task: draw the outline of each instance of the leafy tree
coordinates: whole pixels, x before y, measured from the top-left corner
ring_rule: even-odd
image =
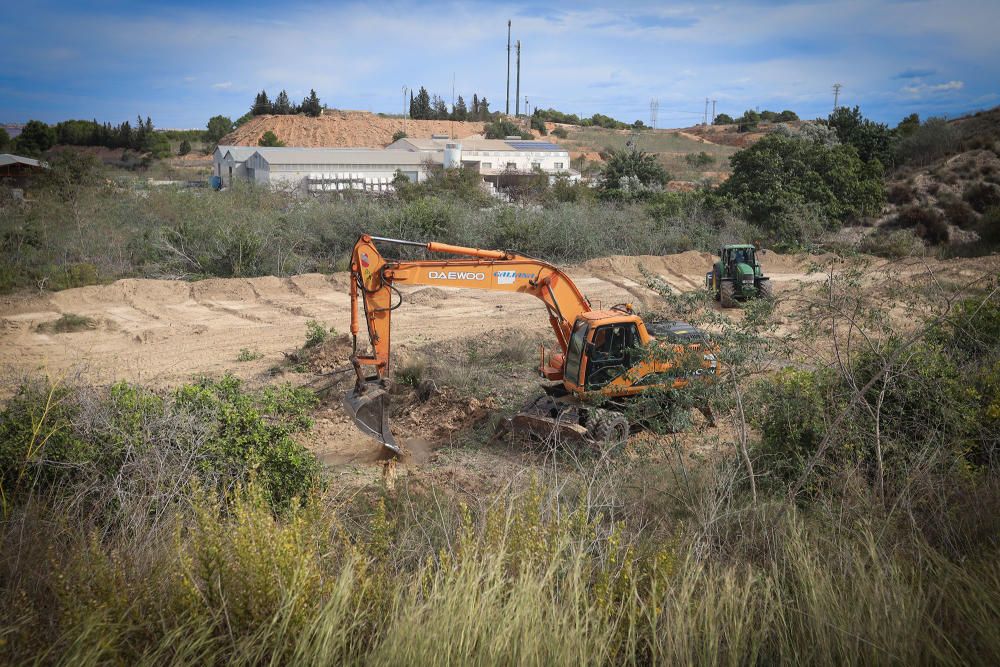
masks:
[[[521,129],[511,121],[505,119],[501,119],[489,124],[485,129],[485,138],[490,139],[503,139],[508,136],[521,136]]]
[[[220,115],[216,115],[208,120],[207,127],[206,141],[211,144],[216,144],[226,135],[233,130],[234,124],[232,120],[227,117]]]
[[[536,116],[533,116],[530,121],[530,125],[531,129],[538,131],[540,135],[544,136],[548,134],[547,128],[544,120]]]
[[[431,118],[438,120],[447,120],[449,117],[449,113],[447,105],[443,99],[437,95],[434,95],[431,105]]]
[[[735,121],[739,124],[738,132],[748,132],[756,129],[761,119],[760,114],[754,110],[748,108],[740,118]]]
[[[10,149],[11,139],[8,133],[5,128],[0,128],[0,150],[5,152]]]
[[[185,139],[181,143],[178,151],[178,155],[183,156],[189,154],[191,150],[191,145],[189,141]]]
[[[723,125],[734,124],[735,120],[729,115],[724,113],[721,113],[717,115],[713,121],[713,125]]]
[[[309,96],[304,99],[300,108],[303,113],[311,117],[319,117],[322,113],[322,105],[314,89],[311,89]]]
[[[267,92],[263,90],[256,95],[255,101],[251,109],[251,114],[255,116],[261,115],[265,115],[273,113],[273,106],[268,97]]]
[[[835,129],[841,142],[855,147],[862,160],[867,163],[877,160],[883,165],[888,165],[892,163],[892,132],[887,125],[869,120],[863,117],[858,106],[853,108],[839,107],[828,117],[828,125]]]
[[[640,191],[645,189],[656,190],[667,183],[670,179],[670,175],[657,160],[655,156],[633,147],[629,149],[613,151],[608,158],[602,172],[601,190],[605,194],[627,191],[631,192]]]
[[[776,120],[779,122],[785,122],[796,121],[800,120],[799,116],[793,111],[789,110],[784,110],[778,114]]]
[[[259,146],[266,147],[281,147],[285,146],[284,142],[280,141],[273,131],[267,130],[261,137],[258,143]]]
[[[867,164],[860,160],[855,149],[844,145],[831,146],[799,136],[789,136],[773,133],[731,157],[732,175],[719,189],[720,194],[731,196],[744,210],[750,222],[774,233],[785,241],[795,241],[801,230],[800,219],[806,210],[816,212],[825,224],[841,223],[851,219],[878,214],[885,200],[882,167],[877,163]]]
[[[453,109],[453,118],[458,121],[465,121],[468,116],[468,110],[465,102],[462,96],[459,95]]]
[[[254,116],[252,111],[246,113],[236,120],[233,127],[240,127],[251,120]]]
[[[14,141],[14,150],[19,153],[27,155],[39,155],[48,150],[56,143],[57,137],[55,129],[42,121],[30,120],[24,127],[21,133]]]
[[[552,135],[553,135],[559,138],[564,139],[568,137],[568,132],[565,128],[557,127],[552,131]]]
[[[900,123],[896,131],[902,137],[897,140],[893,149],[893,164],[909,164],[919,166],[927,165],[958,150],[961,138],[960,131],[954,126],[942,118],[931,118],[915,128],[910,127],[910,118],[917,118],[915,113]]]
[[[901,137],[906,137],[914,133],[920,128],[921,124],[919,116],[917,113],[912,113],[901,120],[895,129],[897,135]]]

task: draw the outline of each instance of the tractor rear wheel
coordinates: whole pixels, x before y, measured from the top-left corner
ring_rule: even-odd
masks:
[[[731,281],[723,281],[720,286],[720,303],[723,308],[731,308],[737,305],[734,297],[735,289],[734,283]]]
[[[773,300],[774,296],[773,290],[773,286],[770,280],[762,280],[759,284],[759,293],[761,298],[768,300]]]
[[[592,413],[587,423],[588,434],[605,452],[618,447],[627,440],[629,433],[629,426],[627,418],[622,413],[604,409],[596,409]]]

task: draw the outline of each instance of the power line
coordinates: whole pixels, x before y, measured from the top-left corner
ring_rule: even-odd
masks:
[[[713,125],[716,117],[716,106],[717,100],[712,99],[712,114],[711,118]]]
[[[656,97],[650,100],[650,120],[652,128],[656,129],[659,106],[659,101]]]
[[[707,126],[708,124],[708,114],[709,98],[705,97],[705,106],[703,120],[703,125]]]
[[[521,45],[520,40],[517,40],[516,45],[516,83],[515,106],[515,117],[519,116],[520,80],[520,65]]]
[[[833,85],[834,98],[833,111],[835,112],[838,107],[839,94],[843,84],[837,83]]]

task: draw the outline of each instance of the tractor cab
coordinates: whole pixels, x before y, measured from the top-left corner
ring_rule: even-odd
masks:
[[[724,245],[720,250],[720,259],[706,275],[706,287],[714,293],[715,298],[721,302],[724,307],[734,307],[737,300],[741,301],[757,297],[772,299],[772,287],[768,278],[764,274],[756,255],[755,245],[747,244]]]

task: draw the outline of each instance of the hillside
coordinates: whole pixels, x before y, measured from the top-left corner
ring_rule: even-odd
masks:
[[[308,147],[359,147],[378,148],[391,144],[393,135],[404,128],[403,118],[392,118],[361,111],[328,111],[317,118],[302,115],[268,115],[255,117],[224,137],[219,143],[226,145],[256,146],[264,133],[271,130],[287,146]],[[449,134],[460,137],[483,133],[483,122],[433,121],[407,119],[405,124],[408,137],[428,138],[435,134]]]

